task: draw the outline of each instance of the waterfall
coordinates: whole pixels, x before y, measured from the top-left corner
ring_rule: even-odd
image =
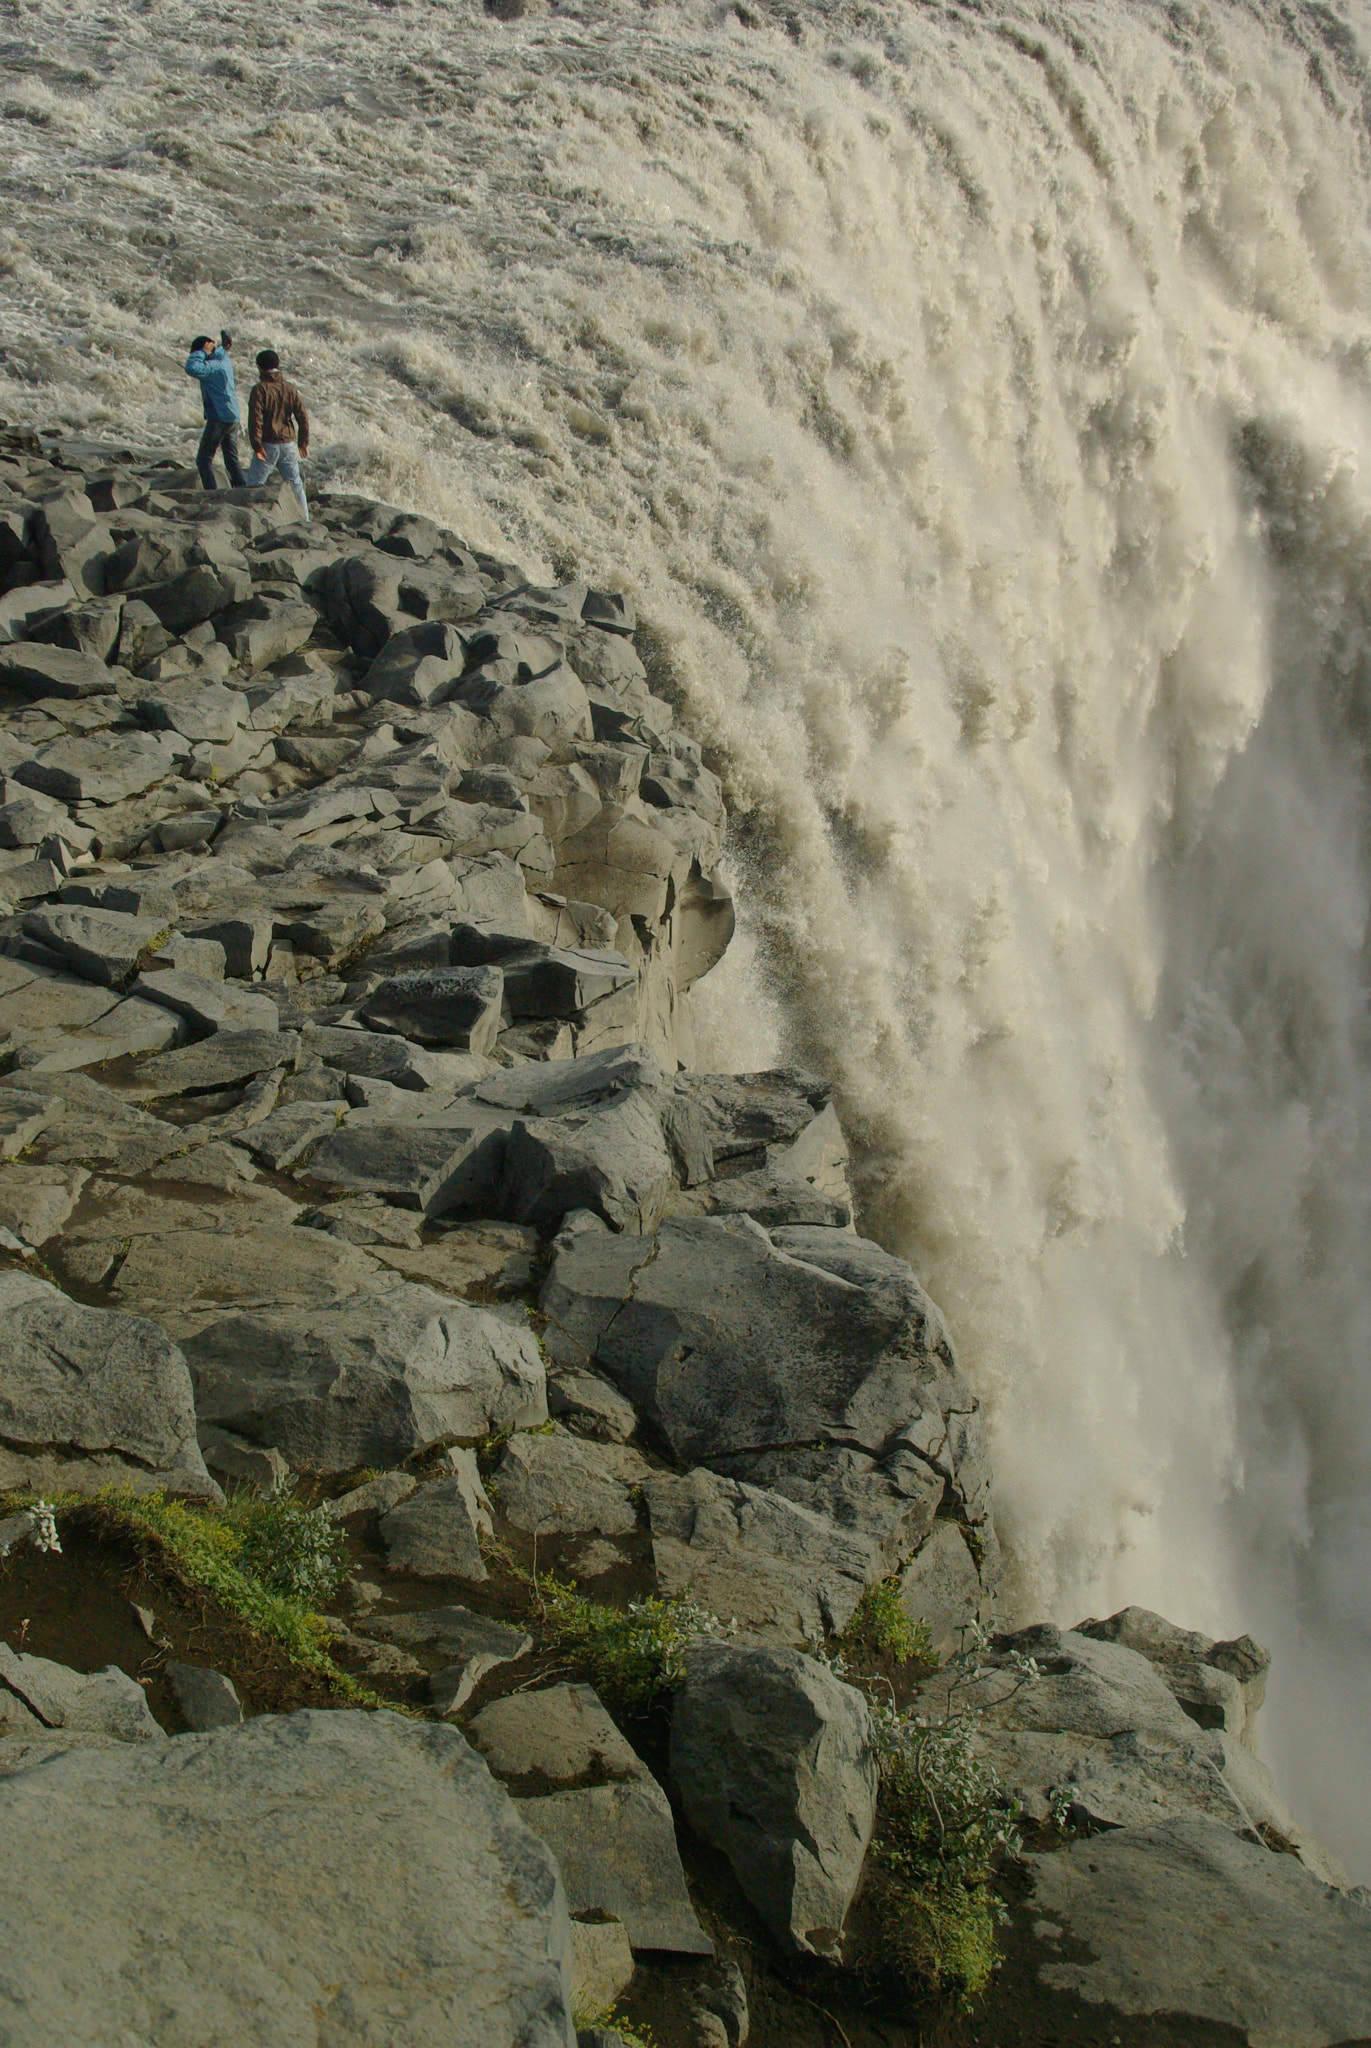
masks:
[[[1287,1797],[1365,1875],[1371,1875],[1371,1362],[1366,831],[1371,410],[1366,7],[1085,0],[927,5],[574,5],[502,22],[469,5],[302,0],[295,10],[37,3],[9,24],[0,241],[0,413],[189,448],[194,401],[179,366],[192,333],[234,326],[241,356],[273,343],[317,415],[315,476],[415,505],[542,568],[629,579],[652,626],[652,669],[728,780],[743,934],[698,1001],[706,1057],[733,1067],[795,1057],[832,1076],[859,1158],[864,1228],[910,1258],[945,1311],[993,1420],[999,1522],[1013,1561],[1006,1611],[1068,1622],[1135,1600],[1211,1633],[1263,1635],[1278,1653],[1265,1737]]]

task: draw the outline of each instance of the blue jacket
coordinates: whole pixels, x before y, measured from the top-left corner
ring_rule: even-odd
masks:
[[[184,372],[200,381],[205,420],[213,422],[239,422],[240,418],[232,360],[228,352],[220,346],[208,352],[195,351],[187,358]]]

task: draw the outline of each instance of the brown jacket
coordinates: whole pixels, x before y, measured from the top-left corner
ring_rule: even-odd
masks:
[[[309,422],[299,391],[294,385],[285,380],[278,371],[262,372],[259,382],[252,389],[249,401],[249,444],[255,451],[268,442],[278,444],[295,442],[298,434],[302,450],[308,448]]]

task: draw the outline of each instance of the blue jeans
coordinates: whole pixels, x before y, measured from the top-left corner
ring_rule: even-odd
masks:
[[[274,469],[292,488],[299,502],[306,522],[311,517],[300,471],[297,445],[293,442],[285,443],[265,442],[263,456],[254,455],[246,479],[250,486],[261,485]]]
[[[237,421],[206,421],[195,462],[205,490],[214,490],[217,486],[212,460],[216,452],[222,452],[230,487],[242,487],[246,481],[239,457],[236,443]]]

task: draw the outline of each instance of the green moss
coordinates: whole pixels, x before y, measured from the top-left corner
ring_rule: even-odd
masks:
[[[898,1664],[916,1663],[934,1668],[937,1664],[927,1623],[914,1621],[902,1603],[899,1580],[893,1577],[867,1587],[842,1641],[848,1649],[856,1652],[871,1651],[889,1657]]]

